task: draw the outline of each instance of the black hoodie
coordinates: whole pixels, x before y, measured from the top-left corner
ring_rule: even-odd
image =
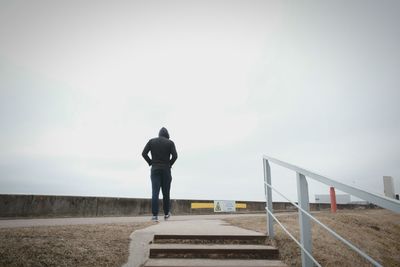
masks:
[[[177,158],[177,154],[174,142],[171,140],[169,140],[169,134],[166,128],[162,127],[159,132],[159,137],[149,140],[144,149],[142,155],[149,165],[152,166],[152,169],[169,168],[173,165]],[[149,151],[151,152],[151,160],[148,155]]]

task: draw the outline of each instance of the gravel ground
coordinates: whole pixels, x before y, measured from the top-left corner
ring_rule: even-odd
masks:
[[[130,234],[134,231],[151,225],[151,223],[129,223],[125,224],[80,225],[61,226],[13,228],[0,229],[0,266],[74,266],[120,266],[127,261],[129,252]]]
[[[376,209],[378,210],[348,211],[338,211],[335,215],[328,212],[315,214],[316,218],[361,249],[384,266],[400,266],[400,214],[396,214],[386,210]],[[313,251],[313,255],[322,266],[372,266],[355,252],[341,242],[337,240],[325,230],[315,223],[312,223]],[[276,234],[274,245],[279,248],[281,259],[290,266],[301,266],[300,249],[280,227],[277,223],[274,227]],[[266,216],[262,217],[251,217],[226,219],[227,222],[248,229],[266,233]],[[297,214],[279,216],[278,218],[289,231],[299,240],[299,233],[298,218]]]

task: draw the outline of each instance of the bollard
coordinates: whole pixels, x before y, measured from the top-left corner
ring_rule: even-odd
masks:
[[[331,207],[331,211],[332,213],[336,213],[337,208],[336,201],[335,189],[334,187],[330,187],[330,193]]]

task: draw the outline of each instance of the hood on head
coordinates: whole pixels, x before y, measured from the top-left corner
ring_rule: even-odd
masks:
[[[170,136],[169,135],[168,130],[164,127],[162,127],[159,132],[159,137],[164,137],[168,139],[169,139]]]

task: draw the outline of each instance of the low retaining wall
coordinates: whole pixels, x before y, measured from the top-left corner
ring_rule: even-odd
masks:
[[[27,195],[3,195],[0,195],[0,218],[33,217],[85,217],[108,216],[126,216],[151,215],[151,199],[133,198],[92,197],[74,196]],[[196,209],[191,208],[191,203],[210,203],[214,200],[191,200],[173,199],[171,202],[171,210],[174,215],[197,214],[214,214],[214,210],[210,208]],[[249,201],[238,201],[236,202],[246,204],[246,208],[237,209],[237,213],[252,213],[265,212],[265,202]],[[296,209],[292,204],[285,202],[274,202],[273,207],[275,211],[295,211]],[[374,205],[338,205],[338,209],[372,208]],[[311,203],[311,210],[321,210],[330,208],[330,204],[321,204]],[[162,206],[160,202],[160,214],[162,214]]]

